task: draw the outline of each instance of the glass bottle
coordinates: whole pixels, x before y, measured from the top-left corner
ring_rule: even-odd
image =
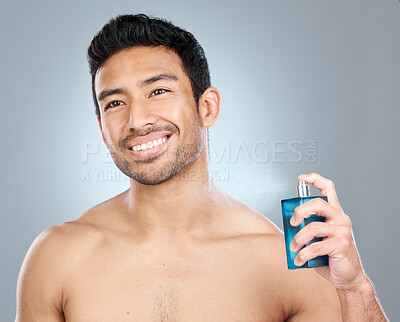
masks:
[[[297,188],[297,193],[298,197],[281,200],[285,242],[288,269],[311,268],[316,267],[329,266],[329,255],[318,256],[308,261],[301,266],[297,266],[294,264],[294,260],[301,249],[315,242],[323,240],[323,237],[316,237],[296,252],[293,252],[289,249],[295,235],[306,225],[314,221],[325,222],[325,217],[322,216],[312,215],[308,218],[305,218],[301,224],[295,227],[290,224],[290,220],[296,207],[306,202],[315,198],[321,198],[327,201],[327,196],[310,196],[310,186],[304,181],[298,181]]]

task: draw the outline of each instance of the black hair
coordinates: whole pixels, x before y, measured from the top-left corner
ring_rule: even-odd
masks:
[[[174,25],[169,21],[159,18],[153,18],[143,14],[138,14],[134,15],[120,15],[110,20],[94,37],[88,49],[87,55],[92,79],[92,92],[96,110],[96,115],[100,118],[100,112],[95,93],[95,77],[96,73],[109,57],[122,50],[137,46],[164,46],[174,51],[181,59],[183,69],[190,79],[193,95],[198,109],[199,99],[205,89],[211,86],[210,74],[206,57],[203,49],[193,35],[189,32]]]

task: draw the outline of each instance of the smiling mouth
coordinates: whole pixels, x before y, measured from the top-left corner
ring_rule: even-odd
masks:
[[[133,156],[140,159],[147,158],[153,156],[163,149],[168,141],[172,134],[168,135],[165,135],[155,140],[152,140],[145,143],[133,146],[127,150],[133,155]]]
[[[167,141],[170,136],[171,135],[168,135],[161,137],[156,140],[149,141],[149,142],[130,147],[132,151],[144,151],[149,150],[163,144],[163,143]]]

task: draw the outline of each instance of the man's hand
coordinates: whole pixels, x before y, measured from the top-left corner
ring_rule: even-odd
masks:
[[[296,252],[315,237],[323,237],[323,241],[315,242],[300,251],[295,260],[296,265],[301,266],[307,261],[318,256],[329,255],[329,267],[314,267],[317,273],[331,282],[336,287],[341,306],[343,321],[389,321],[375,295],[372,284],[364,273],[353,235],[350,218],[343,211],[338,200],[333,182],[315,173],[298,175],[298,180],[305,181],[319,190],[320,194],[327,197],[328,202],[320,198],[315,198],[297,207],[291,219],[292,226],[299,226],[304,219],[314,214],[325,217],[325,222],[313,222],[307,225],[296,234],[290,249]]]
[[[327,196],[328,202],[320,198],[313,199],[301,205],[296,208],[290,222],[292,226],[297,226],[301,224],[304,218],[307,218],[314,214],[325,217],[325,222],[313,222],[307,225],[297,233],[291,245],[291,251],[296,252],[315,237],[324,237],[323,241],[315,242],[301,250],[297,255],[295,263],[297,266],[301,266],[307,261],[318,256],[325,255],[329,255],[329,267],[319,267],[315,268],[316,272],[328,280],[334,285],[336,289],[349,290],[353,290],[364,286],[368,280],[363,270],[353,236],[350,218],[343,211],[338,200],[333,182],[315,173],[306,174],[302,174],[298,176],[298,180],[303,180],[312,185],[319,190],[321,195]]]

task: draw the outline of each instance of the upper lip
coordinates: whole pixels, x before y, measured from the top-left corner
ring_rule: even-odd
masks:
[[[130,140],[126,146],[127,146],[127,149],[131,149],[134,145],[135,146],[147,143],[151,141],[157,140],[162,137],[168,136],[168,137],[172,135],[172,132],[168,131],[164,131],[160,132],[153,132],[148,134],[144,136],[137,137],[134,139]]]

